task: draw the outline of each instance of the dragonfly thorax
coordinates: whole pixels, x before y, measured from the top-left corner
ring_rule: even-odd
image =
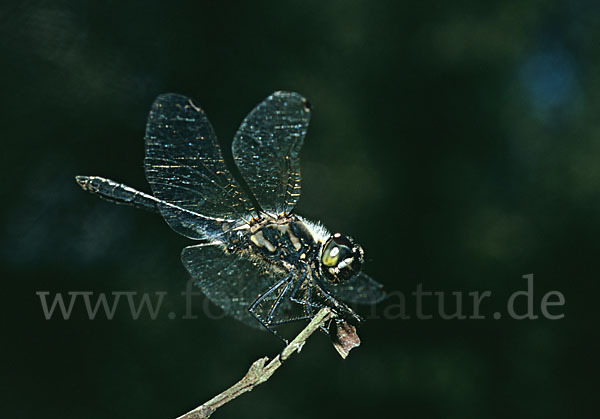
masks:
[[[274,218],[252,219],[244,233],[244,238],[235,245],[239,251],[254,259],[258,259],[268,264],[274,264],[286,271],[297,270],[302,270],[314,263],[317,258],[321,243],[312,230],[310,223],[306,223],[302,218],[295,215],[282,215]]]

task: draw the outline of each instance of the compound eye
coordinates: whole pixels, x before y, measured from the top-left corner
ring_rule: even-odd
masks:
[[[323,265],[330,268],[339,266],[341,268],[345,266],[344,262],[348,263],[347,259],[352,257],[352,244],[346,237],[342,236],[338,233],[336,233],[326,242],[322,256],[322,261]]]
[[[331,238],[330,240],[334,242],[338,245],[346,248],[351,249],[353,245],[352,243],[347,237],[343,236],[339,233],[335,233]]]
[[[340,254],[340,250],[337,244],[333,240],[329,240],[324,249],[322,257],[322,262],[325,266],[329,267],[333,267],[337,265],[339,258]]]

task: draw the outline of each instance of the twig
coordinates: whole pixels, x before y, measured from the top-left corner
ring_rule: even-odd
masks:
[[[242,379],[229,388],[198,407],[179,417],[176,419],[203,419],[207,418],[217,409],[232,400],[247,392],[252,390],[258,385],[268,380],[273,374],[282,364],[286,360],[295,352],[299,352],[310,335],[336,315],[328,308],[322,308],[315,316],[312,320],[276,357],[267,364],[270,358],[264,357],[259,359],[252,364],[247,373]]]

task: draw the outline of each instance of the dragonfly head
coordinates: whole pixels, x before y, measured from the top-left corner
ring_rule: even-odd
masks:
[[[361,246],[355,243],[350,237],[341,235],[340,233],[334,233],[325,243],[321,255],[321,268],[327,280],[332,283],[340,283],[346,281],[360,272],[364,257],[364,252]]]

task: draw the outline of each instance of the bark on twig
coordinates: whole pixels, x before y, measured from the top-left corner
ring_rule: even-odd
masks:
[[[252,390],[258,385],[268,380],[273,374],[282,364],[286,360],[295,352],[299,352],[310,335],[334,317],[334,313],[328,308],[322,308],[315,316],[312,320],[274,359],[269,362],[269,357],[264,357],[259,359],[252,364],[244,377],[239,381],[229,388],[198,407],[179,417],[176,419],[203,419],[207,418],[217,409],[232,400],[247,392]]]

